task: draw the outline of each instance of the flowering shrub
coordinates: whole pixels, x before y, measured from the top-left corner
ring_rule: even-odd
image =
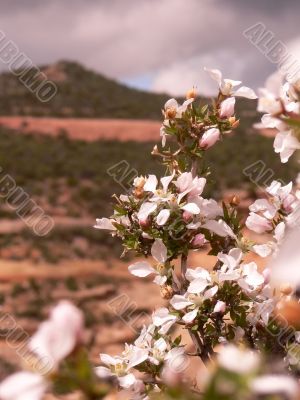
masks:
[[[297,216],[300,196],[291,182],[286,185],[274,180],[267,189],[267,198],[257,200],[252,204],[245,224],[248,229],[260,234],[273,235],[266,243],[257,243],[244,236],[244,226],[237,210],[238,198],[234,197],[228,202],[219,203],[205,196],[206,185],[210,183],[210,171],[205,162],[206,152],[232,132],[239,122],[235,114],[235,98],[240,96],[255,100],[256,96],[252,90],[244,86],[237,88],[241,82],[223,78],[219,70],[206,70],[219,85],[219,93],[211,105],[203,105],[197,99],[195,88],[189,91],[183,105],[171,98],[163,107],[164,120],[160,131],[161,147],[155,146],[152,154],[160,158],[166,167],[166,175],[160,178],[152,174],[137,177],[128,193],[115,198],[114,214],[109,218],[96,219],[95,228],[105,230],[121,239],[125,253],[130,251],[147,259],[129,265],[129,272],[138,278],[152,277],[166,303],[165,307],[154,310],[150,324],[144,327],[133,344],[125,344],[123,354],[116,356],[101,353],[99,365],[95,369],[91,366],[84,350],[82,332],[83,325],[81,312],[67,302],[59,304],[31,340],[29,346],[35,360],[47,360],[40,368],[18,373],[6,379],[0,386],[0,398],[4,400],[17,399],[40,399],[52,385],[53,390],[79,391],[88,399],[98,399],[117,389],[127,392],[127,398],[137,399],[158,398],[174,398],[235,399],[279,395],[283,398],[296,398],[298,391],[297,382],[286,373],[298,373],[298,355],[300,336],[297,318],[288,316],[286,311],[292,302],[299,313],[296,288],[284,283],[279,287],[272,287],[270,281],[270,268],[260,271],[254,261],[249,261],[249,252],[263,257],[276,255],[287,231],[297,225]],[[283,162],[287,161],[292,152],[300,147],[297,137],[299,121],[299,84],[287,83],[282,88],[280,97],[269,89],[264,89],[258,104],[259,111],[269,112],[263,118],[263,123],[279,129],[274,145]],[[185,373],[192,357],[200,357],[203,362],[210,366],[203,387],[193,387]],[[216,260],[214,267],[209,271],[201,266],[193,268],[189,265],[189,253],[206,249]],[[183,330],[187,331],[195,350],[190,353],[180,334]],[[283,329],[283,320],[295,325],[293,329]]]

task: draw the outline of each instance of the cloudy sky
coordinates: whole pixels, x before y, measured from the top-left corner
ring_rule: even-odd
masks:
[[[88,67],[133,86],[149,90],[166,91],[177,96],[195,84],[203,94],[213,94],[215,87],[203,71],[204,66],[222,69],[226,77],[239,79],[249,86],[256,88],[262,84],[267,75],[276,69],[275,65],[243,36],[243,31],[260,22],[269,30],[273,32],[274,42],[280,40],[286,45],[293,57],[300,58],[300,33],[299,26],[300,0],[46,0],[1,0],[0,29],[36,64],[50,63],[63,59],[78,61]],[[0,63],[0,69],[6,69],[5,65]]]

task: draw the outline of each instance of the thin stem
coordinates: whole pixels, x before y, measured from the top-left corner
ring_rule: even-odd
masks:
[[[182,253],[181,260],[181,277],[183,282],[187,281],[186,280],[186,277],[185,277],[187,269],[187,255],[183,254]]]
[[[192,161],[192,167],[191,169],[192,177],[195,178],[197,174],[198,160],[196,159]]]

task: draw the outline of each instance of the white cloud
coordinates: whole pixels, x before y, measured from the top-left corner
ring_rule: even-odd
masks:
[[[177,62],[159,71],[154,79],[151,89],[157,92],[167,92],[174,96],[179,96],[185,93],[190,88],[196,86],[199,93],[209,96],[214,96],[217,92],[217,85],[204,70],[204,67],[220,69],[223,73],[224,77],[239,79],[242,77],[244,68],[244,62],[230,49],[223,49],[213,54],[206,54]]]
[[[213,85],[204,76],[202,70],[203,66],[219,67],[229,77],[245,80],[245,84],[252,86],[263,83],[265,76],[275,68],[259,51],[244,38],[241,32],[258,21],[262,21],[268,29],[273,29],[278,38],[287,42],[293,38],[298,27],[298,17],[297,6],[289,7],[289,2],[294,0],[286,0],[284,9],[280,8],[281,13],[276,12],[280,7],[271,0],[256,1],[252,5],[236,0],[142,0],[53,0],[46,2],[35,0],[28,0],[23,6],[16,0],[11,0],[4,8],[0,16],[0,27],[19,47],[24,52],[37,64],[54,62],[60,59],[74,60],[116,79],[132,81],[139,76],[155,76],[153,86],[154,90],[163,90],[178,94],[195,84],[208,95],[213,93]],[[272,7],[272,12],[268,12],[268,6]],[[264,7],[259,6],[264,2]]]

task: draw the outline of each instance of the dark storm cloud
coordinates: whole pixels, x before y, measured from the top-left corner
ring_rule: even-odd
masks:
[[[198,84],[206,92],[211,91],[213,83],[208,82],[201,71],[204,65],[222,68],[227,76],[244,80],[248,85],[257,86],[275,67],[251,44],[243,37],[243,31],[257,22],[263,22],[268,29],[273,31],[276,38],[287,44],[298,37],[298,19],[300,8],[299,0],[142,0],[30,0],[24,1],[10,0],[1,4],[0,27],[35,63],[48,63],[63,59],[77,60],[85,65],[112,77],[123,80],[137,78],[141,81],[143,76],[152,76],[152,87],[156,90],[167,90],[177,94],[183,90],[183,85]]]
[[[263,12],[269,15],[272,14],[276,14],[281,12],[285,12],[287,10],[292,7],[296,13],[297,8],[299,11],[299,0],[253,0],[250,1],[246,0],[228,0],[223,2],[229,4],[234,7],[241,10],[247,10],[247,12],[252,10],[255,12]]]

